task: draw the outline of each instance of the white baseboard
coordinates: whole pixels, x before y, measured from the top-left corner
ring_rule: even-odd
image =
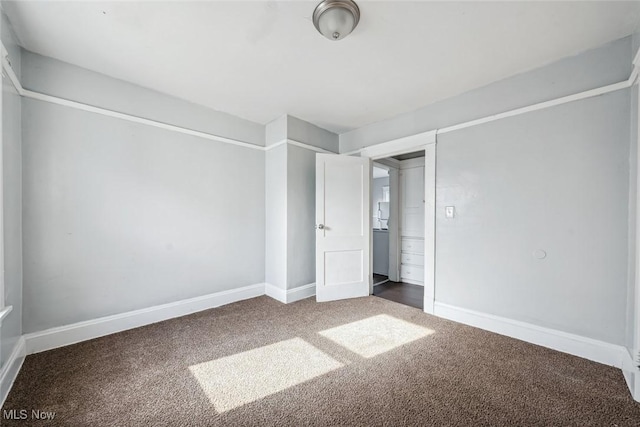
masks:
[[[260,283],[243,287],[147,308],[63,326],[24,335],[27,354],[32,354],[96,338],[134,328],[217,307],[231,303],[264,295],[265,291],[265,283]]]
[[[415,285],[424,287],[424,282],[417,281],[405,278],[400,278],[401,282]]]
[[[437,316],[483,329],[563,352],[615,367],[625,370],[631,369],[629,353],[625,347],[585,337],[527,323],[449,305],[444,303],[434,302],[434,314]]]
[[[14,347],[12,352],[0,370],[0,407],[2,407],[17,376],[21,368],[26,356],[26,346],[24,337],[20,337]]]
[[[301,300],[310,297],[315,296],[316,292],[316,282],[312,283],[287,290],[286,302],[289,303]]]
[[[286,290],[269,283],[265,283],[265,294],[270,297],[274,299],[283,303],[286,303]]]
[[[270,297],[286,304],[301,300],[315,295],[315,283],[309,284],[286,290],[271,284],[267,283],[265,285],[265,294]]]
[[[636,376],[633,372],[627,371],[623,371],[623,375],[625,379],[625,381],[632,395],[636,401],[638,401],[638,397],[637,399],[635,395],[634,397],[635,385],[635,380]]]
[[[626,382],[632,396],[636,401],[640,402],[640,367],[638,367],[638,351],[629,349],[627,353],[627,358],[625,366],[622,370]]]

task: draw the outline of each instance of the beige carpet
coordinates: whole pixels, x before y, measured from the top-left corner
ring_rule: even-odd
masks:
[[[2,426],[50,425],[89,426],[348,425],[581,426],[640,426],[640,405],[632,401],[619,370],[505,337],[433,317],[415,309],[375,297],[319,304],[310,299],[285,306],[265,296],[28,357],[2,410],[23,409],[56,412],[53,421],[1,421]]]

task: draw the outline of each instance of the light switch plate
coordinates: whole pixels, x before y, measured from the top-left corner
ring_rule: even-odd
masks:
[[[455,216],[455,207],[453,206],[446,206],[445,209],[445,217],[448,218],[454,218]]]

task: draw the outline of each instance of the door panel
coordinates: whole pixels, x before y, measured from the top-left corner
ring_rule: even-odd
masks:
[[[362,277],[363,267],[363,250],[344,250],[342,251],[329,251],[325,252],[325,286],[333,286],[348,285],[362,282],[364,278]]]
[[[316,161],[316,295],[317,301],[325,301],[369,295],[370,266],[370,244],[371,234],[369,204],[370,194],[370,162],[368,158],[364,158],[325,154],[317,154]]]
[[[335,237],[362,236],[364,231],[362,218],[364,211],[363,201],[360,195],[364,190],[363,165],[355,166],[349,163],[335,163],[324,161],[325,204],[324,217],[325,227],[323,231]]]

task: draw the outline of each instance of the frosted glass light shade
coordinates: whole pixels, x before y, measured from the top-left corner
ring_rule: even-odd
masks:
[[[322,35],[331,40],[339,40],[351,33],[354,27],[354,16],[348,11],[341,8],[334,8],[326,11],[319,17],[319,30]]]
[[[314,24],[319,32],[328,39],[336,41],[342,39],[351,33],[356,26],[359,20],[359,10],[357,5],[351,0],[325,0],[319,4],[314,12],[313,18]]]

